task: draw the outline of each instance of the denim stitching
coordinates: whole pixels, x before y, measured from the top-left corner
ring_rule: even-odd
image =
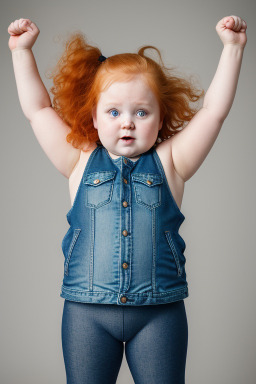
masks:
[[[83,180],[83,183],[86,184],[90,185],[94,187],[97,187],[107,181],[114,179],[116,172],[117,171],[95,171],[97,172],[93,172],[86,175]],[[102,178],[98,184],[94,184],[94,181],[98,176],[100,180]]]
[[[151,210],[161,205],[161,185],[163,181],[162,182],[162,177],[161,174],[159,178],[157,174],[143,173],[139,173],[132,175],[132,182],[134,187],[135,193],[135,197],[137,204],[139,204],[145,206],[146,208]],[[159,201],[150,205],[145,203],[141,198],[139,191],[138,185],[135,184],[138,183],[142,184],[147,188],[157,188],[158,192],[158,199]],[[145,181],[144,183],[144,178],[136,177],[136,175],[148,175],[149,179],[150,179],[150,175],[152,175],[153,181],[153,185],[148,185]],[[158,179],[157,183],[154,184],[154,174]]]
[[[76,242],[80,233],[81,229],[74,229],[74,231],[72,239],[68,252],[68,254],[65,266],[65,274],[68,275],[68,268],[71,257],[72,252]]]
[[[120,236],[119,234],[120,238],[119,257],[119,261],[118,272],[119,290],[120,295],[121,293],[121,261],[122,251],[121,253],[122,247],[122,231],[121,233],[122,227],[122,213],[120,209],[120,221],[119,219],[120,227],[120,232],[119,230]],[[121,162],[120,177],[120,199],[122,195],[122,190],[123,186],[122,181],[123,177],[122,176],[122,164]],[[109,154],[108,156],[110,157]],[[121,199],[120,200],[121,202]]]
[[[143,172],[145,173],[134,173],[132,177],[134,182],[135,181],[142,183],[148,187],[151,188],[156,185],[159,185],[163,183],[163,179],[161,175],[153,173],[147,173]],[[151,180],[152,184],[148,184],[147,181],[147,180],[151,178]]]
[[[116,171],[112,172],[106,171],[104,171],[112,174],[112,175],[109,179],[105,180],[102,182],[96,185],[93,185],[88,182],[85,182],[86,185],[89,185],[89,187],[86,187],[87,191],[86,196],[86,206],[91,208],[95,208],[97,209],[105,205],[110,203],[112,199],[114,186],[114,180],[116,173]],[[91,203],[87,200],[89,200],[88,188],[97,188],[106,182],[109,182],[109,191],[108,198],[103,201],[99,202],[96,204]],[[103,172],[95,172],[95,176],[96,178],[98,173],[98,175]]]
[[[174,288],[169,291],[152,293],[152,291],[150,291],[142,293],[137,292],[135,293],[128,293],[127,296],[128,298],[128,294],[131,298],[133,295],[136,299],[137,296],[147,297],[148,296],[155,298],[156,297],[162,296],[179,295],[179,293],[185,291],[183,290],[187,290],[187,284],[180,288]],[[120,293],[116,291],[108,291],[104,290],[100,291],[91,291],[83,290],[75,288],[71,288],[64,286],[62,286],[63,290],[81,294],[85,293],[86,295],[93,296],[99,296],[103,294],[110,295],[116,294],[122,296],[122,293]]]
[[[129,223],[130,223],[129,227],[129,231],[131,236],[129,236],[130,246],[129,263],[129,277],[128,275],[129,280],[127,286],[127,290],[129,290],[131,281],[131,272],[132,274],[131,262],[132,258],[131,255],[133,255],[133,237],[131,234],[131,233],[133,230],[132,226],[131,228],[132,222],[132,217],[131,200],[131,196],[132,192],[131,187],[131,174],[129,174],[129,193],[128,206],[124,209],[127,209],[128,207],[129,213]],[[127,185],[128,187],[128,184]]]
[[[91,208],[93,209],[90,209],[91,221],[91,229],[92,227],[91,234],[91,248],[90,257],[89,274],[89,290],[92,291],[93,289],[93,268],[94,254],[94,250],[95,232],[95,209]]]
[[[179,259],[178,259],[179,257],[177,253],[176,249],[170,234],[170,231],[165,231],[165,233],[168,243],[171,248],[172,252],[174,256],[174,257],[178,272],[178,276],[181,276],[182,272],[180,266]]]
[[[156,228],[155,224],[156,218],[156,209],[153,209],[152,212],[152,233],[153,245],[153,249],[152,268],[152,291],[155,292],[156,290],[156,276],[155,278],[156,272],[156,232],[155,228]]]

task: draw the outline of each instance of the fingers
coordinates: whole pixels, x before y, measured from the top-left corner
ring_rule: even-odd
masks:
[[[26,19],[20,18],[11,23],[8,28],[8,33],[11,35],[19,35],[25,32],[30,31],[32,32],[36,27],[37,30],[37,28],[33,22],[29,19]]]
[[[232,16],[225,17],[223,20],[224,23],[227,28],[231,29],[236,32],[243,32],[247,29],[247,25],[245,21],[241,18],[237,16],[231,15]]]

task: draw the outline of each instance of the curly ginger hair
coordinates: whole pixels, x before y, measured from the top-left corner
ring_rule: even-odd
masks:
[[[101,144],[98,134],[98,130],[93,127],[92,110],[96,106],[102,91],[116,81],[126,81],[138,74],[142,74],[159,102],[160,110],[160,118],[164,120],[154,146],[175,134],[189,122],[197,112],[198,108],[190,106],[190,102],[196,102],[204,95],[204,91],[197,88],[193,83],[191,77],[189,80],[184,77],[175,76],[172,68],[165,67],[159,50],[153,46],[142,46],[137,53],[127,53],[117,54],[109,57],[103,62],[98,60],[101,53],[100,49],[88,44],[86,37],[80,32],[71,35],[66,42],[64,52],[49,77],[53,79],[54,86],[49,89],[53,95],[52,107],[72,130],[65,139],[75,147],[87,151],[91,144],[96,143]],[[147,49],[153,49],[159,54],[160,64],[143,53]],[[87,149],[83,148],[87,143]]]

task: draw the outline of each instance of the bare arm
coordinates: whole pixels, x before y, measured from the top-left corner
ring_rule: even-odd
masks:
[[[244,47],[237,45],[230,44],[226,44],[223,49],[220,59],[218,67],[216,73],[208,90],[205,96],[204,101],[203,107],[210,111],[213,116],[220,121],[224,121],[228,114],[230,110],[234,100],[236,91],[243,57]]]
[[[244,48],[247,40],[245,32],[247,25],[239,18],[234,16],[224,18],[217,24],[216,29],[224,44],[224,46],[216,73],[205,96],[203,106],[184,129],[170,139],[162,143],[166,150],[171,150],[173,165],[178,175],[186,182],[198,169],[203,162],[212,147],[229,112],[235,96],[242,60]]]
[[[18,94],[22,110],[26,118],[31,122],[32,122],[35,114],[43,108],[47,107],[51,107],[51,101],[48,93],[40,77],[35,59],[32,50],[28,48],[15,48],[12,52],[12,58],[14,71]]]
[[[24,114],[29,121],[37,138],[40,145],[50,160],[55,166],[65,177],[69,178],[80,156],[81,150],[74,148],[71,144],[66,141],[66,136],[70,131],[70,127],[68,127],[58,115],[51,106],[51,101],[48,93],[40,77],[34,56],[31,49],[39,33],[37,26],[28,19],[20,19],[10,24],[8,31],[11,36],[9,40],[9,47],[12,53],[13,66],[20,104]]]

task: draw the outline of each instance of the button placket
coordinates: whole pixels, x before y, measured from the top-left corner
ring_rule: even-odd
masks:
[[[121,273],[122,279],[120,283],[120,288],[122,293],[126,292],[129,288],[130,277],[130,261],[131,257],[130,253],[132,248],[131,245],[131,235],[130,220],[131,208],[129,202],[131,199],[131,189],[129,181],[131,169],[128,163],[127,159],[124,158],[121,168],[121,177],[123,181],[122,186],[122,190],[121,224],[121,234],[122,238],[121,245]],[[127,297],[123,296],[122,295],[121,302],[124,303],[127,301]]]

